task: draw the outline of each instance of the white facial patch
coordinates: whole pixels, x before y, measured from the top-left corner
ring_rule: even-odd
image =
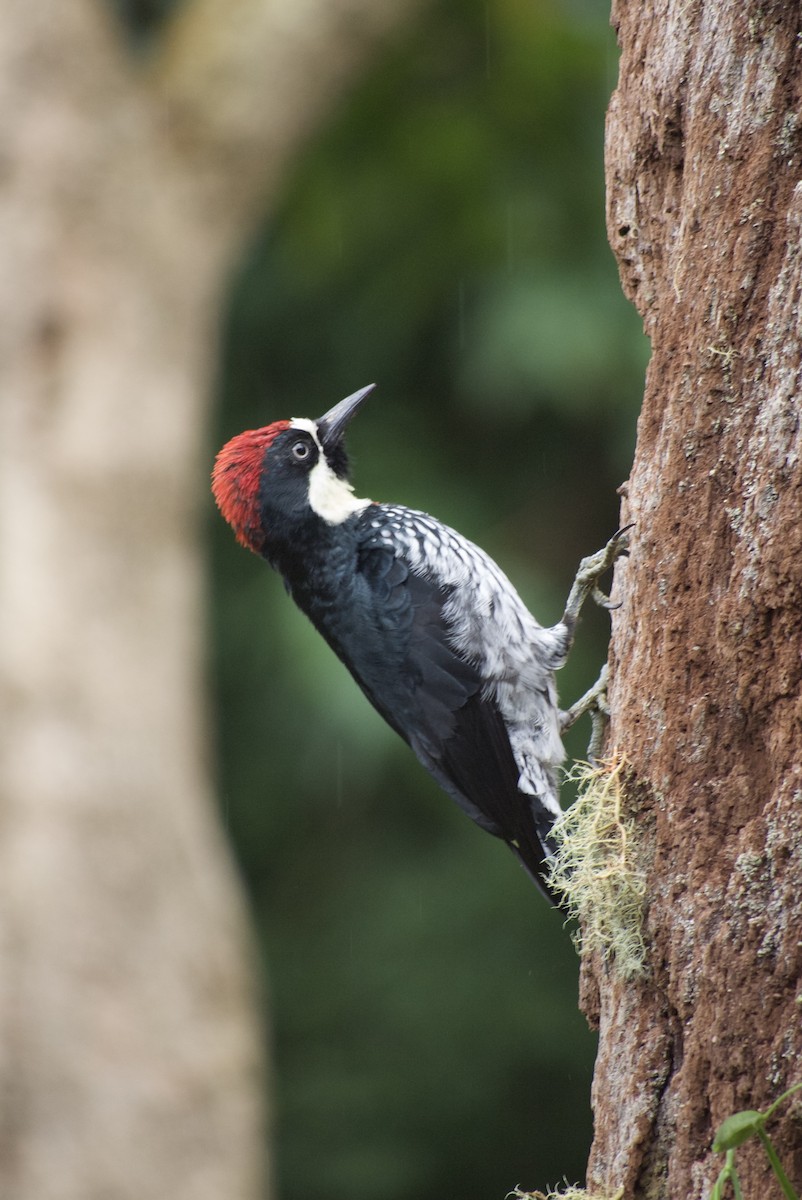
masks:
[[[292,428],[303,430],[311,435],[319,449],[319,459],[309,474],[309,503],[314,512],[329,524],[339,524],[355,513],[361,511],[371,503],[369,499],[359,499],[353,495],[353,489],[350,483],[337,477],[327,462],[323,448],[319,439],[315,422],[306,418],[293,418],[290,423]]]

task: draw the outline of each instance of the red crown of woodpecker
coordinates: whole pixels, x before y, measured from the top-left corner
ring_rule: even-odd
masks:
[[[221,449],[216,458],[212,474],[212,489],[215,500],[224,519],[231,525],[240,544],[258,554],[262,551],[265,539],[261,524],[259,496],[261,478],[266,450],[278,435],[290,427],[290,421],[282,420],[260,429],[246,431],[234,437]]]

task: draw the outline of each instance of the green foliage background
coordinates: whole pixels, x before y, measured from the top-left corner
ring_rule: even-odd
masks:
[[[604,7],[593,0],[438,0],[370,72],[299,159],[280,202],[249,251],[232,287],[213,449],[234,433],[287,415],[316,415],[369,380],[380,383],[349,436],[358,493],[426,509],[474,539],[498,559],[543,623],[558,619],[578,558],[601,545],[618,524],[616,488],[627,476],[646,351],[638,323],[622,297],[604,232],[602,117],[617,72],[615,47]],[[247,886],[263,952],[275,1071],[275,1139],[281,1200],[434,1200],[501,1197],[518,1183],[530,1189],[582,1176],[590,1137],[589,1093],[595,1043],[576,1007],[577,962],[567,934],[502,845],[480,832],[448,801],[378,717],[263,564],[240,549],[210,506],[211,584],[210,670],[221,807]],[[559,682],[566,703],[592,681],[604,656],[608,618],[595,612],[583,622],[577,651]],[[586,728],[570,747],[582,755]]]

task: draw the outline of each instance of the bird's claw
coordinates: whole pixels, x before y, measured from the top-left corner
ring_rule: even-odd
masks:
[[[581,560],[576,580],[587,585],[593,585],[594,594],[604,595],[595,585],[600,577],[611,567],[619,557],[628,556],[629,550],[629,540],[628,531],[634,526],[628,525],[618,530],[601,550]]]
[[[562,734],[573,725],[580,717],[589,712],[591,714],[592,730],[587,753],[588,761],[595,762],[601,753],[606,727],[610,712],[607,696],[608,666],[605,664],[596,683],[573,705],[567,710],[560,713],[560,730]]]
[[[588,712],[600,711],[604,716],[609,715],[609,709],[606,698],[609,666],[605,663],[597,680],[587,692],[568,709],[560,713],[560,732],[564,733],[574,725],[579,718]]]
[[[600,606],[611,612],[620,607],[620,602],[614,602],[598,585],[599,578],[611,568],[617,559],[628,554],[630,524],[619,529],[602,550],[582,560],[569,596],[563,620],[571,640],[582,605],[589,596]],[[595,762],[601,752],[609,710],[607,699],[608,668],[605,664],[597,681],[590,690],[566,711],[560,714],[560,728],[562,733],[569,728],[586,712],[591,712],[592,733],[588,751],[589,761]]]
[[[570,626],[574,625],[584,602],[590,595],[595,603],[609,611],[613,611],[619,607],[621,603],[615,602],[598,586],[598,581],[613,565],[619,557],[628,556],[630,547],[629,530],[633,528],[633,524],[628,524],[617,531],[602,550],[581,560],[574,583],[566,607],[564,622]]]
[[[618,609],[622,606],[622,602],[613,602],[610,597],[606,594],[596,585],[591,592],[591,597],[598,606],[604,608],[609,611],[613,611]]]

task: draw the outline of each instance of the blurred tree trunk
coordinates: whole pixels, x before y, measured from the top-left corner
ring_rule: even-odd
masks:
[[[288,159],[349,75],[412,5],[382,0],[276,0],[185,0],[147,58],[133,56],[108,7],[96,0],[17,0],[4,11],[0,59],[0,313],[0,1014],[0,1192],[5,1200],[242,1200],[262,1195],[261,1037],[255,1017],[247,932],[237,885],[213,815],[203,730],[202,581],[196,510],[209,470],[201,455],[205,401],[214,369],[216,316],[229,267]]]
[[[626,292],[641,313],[654,347],[623,518],[636,523],[633,552],[615,584],[624,605],[615,623],[611,740],[634,764],[631,790],[648,879],[649,980],[624,984],[596,959],[586,964],[583,985],[585,1011],[600,1024],[601,1041],[594,1088],[596,1131],[589,1182],[609,1195],[623,1184],[626,1197],[703,1197],[724,1161],[710,1152],[717,1125],[735,1110],[762,1107],[802,1076],[800,897],[802,893],[802,477],[800,423],[802,356],[802,210],[800,105],[802,50],[799,4],[678,0],[656,6],[637,0],[612,7],[621,47],[620,81],[609,111],[607,138],[608,228]],[[792,1179],[802,1184],[802,1141],[798,1104],[787,1106],[775,1123],[781,1156]],[[737,1150],[747,1200],[780,1195],[758,1144]]]

